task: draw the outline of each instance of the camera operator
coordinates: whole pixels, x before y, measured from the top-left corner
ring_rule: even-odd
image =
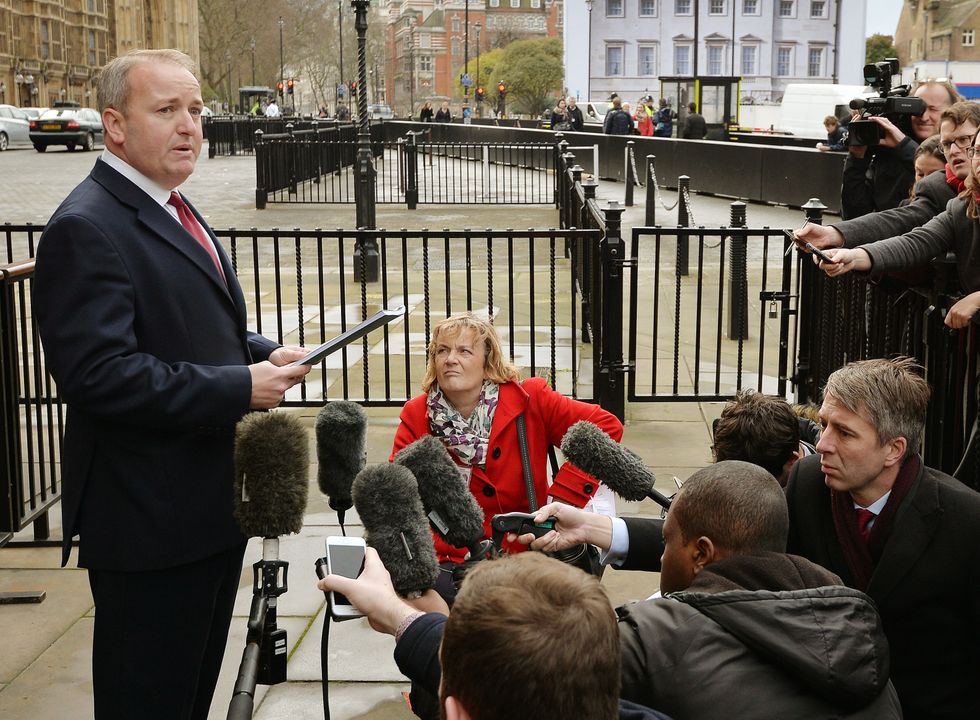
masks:
[[[912,94],[923,101],[926,107],[921,116],[911,116],[910,121],[913,137],[909,137],[891,120],[880,115],[867,118],[880,126],[882,137],[874,150],[864,145],[851,144],[844,168],[842,182],[842,216],[846,221],[869,213],[896,207],[907,197],[914,180],[914,156],[919,143],[938,132],[941,112],[962,99],[949,82],[927,81],[920,84]]]
[[[967,151],[980,126],[980,104],[971,101],[957,102],[942,112],[940,123],[940,143],[947,162],[944,174],[934,173],[916,184],[914,197],[909,204],[827,226],[808,224],[795,233],[798,239],[822,249],[845,247],[851,248],[903,234],[923,225],[946,209],[947,203],[965,188],[964,184],[970,173],[971,165],[967,157]]]

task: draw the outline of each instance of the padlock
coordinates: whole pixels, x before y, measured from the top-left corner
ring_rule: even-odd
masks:
[[[776,319],[778,314],[777,309],[777,304],[775,300],[770,302],[768,315],[770,319]]]

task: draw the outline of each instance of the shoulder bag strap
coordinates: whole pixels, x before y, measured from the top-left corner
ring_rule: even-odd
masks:
[[[516,424],[523,475],[529,503],[529,511],[533,513],[539,508],[537,501],[533,475],[531,471],[529,452],[526,434],[525,417],[523,412],[516,419]]]

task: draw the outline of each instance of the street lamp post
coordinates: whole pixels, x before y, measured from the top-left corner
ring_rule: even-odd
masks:
[[[468,16],[469,0],[464,0],[464,75],[468,75]],[[468,104],[469,86],[469,82],[464,85],[464,104]]]
[[[251,64],[252,78],[251,83],[253,87],[256,85],[255,58],[255,47],[256,45],[254,37],[252,37],[250,42],[251,54]]]
[[[357,154],[354,168],[356,224],[359,230],[376,230],[375,194],[376,174],[371,147],[367,111],[367,83],[366,46],[367,14],[370,0],[352,0],[351,4],[355,12],[355,27],[358,45],[357,82],[361,90],[358,94],[358,121]],[[379,255],[375,239],[359,237],[355,243],[354,262],[354,280],[375,283],[379,275]]]
[[[480,72],[481,33],[481,24],[478,20],[475,25],[476,37],[476,83],[477,87],[481,87]],[[477,113],[479,118],[483,117],[483,102],[477,102]]]
[[[284,22],[282,16],[279,16],[278,20],[279,32],[280,58],[280,81],[279,85],[280,91],[283,94],[280,99],[283,105],[285,104],[284,91],[285,93],[284,76],[284,66],[283,43],[283,32]]]
[[[338,88],[342,86],[346,87],[346,83],[344,70],[343,51],[343,41],[342,18],[343,0],[338,0],[338,29],[339,51],[339,64],[340,78],[338,84]],[[344,96],[338,93],[337,104],[339,109],[340,103]]]
[[[409,29],[409,61],[410,65],[409,69],[410,101],[410,117],[414,115],[415,101],[415,77],[414,36],[415,26],[414,19],[412,24]]]
[[[594,0],[585,0],[588,13],[588,29],[587,52],[587,67],[586,90],[586,101],[592,100],[591,87],[591,55],[592,49],[591,44],[592,24],[591,20]]]

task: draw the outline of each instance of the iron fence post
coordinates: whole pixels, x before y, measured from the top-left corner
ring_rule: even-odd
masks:
[[[593,316],[593,299],[595,291],[593,268],[593,246],[581,238],[577,238],[576,245],[578,249],[575,255],[582,302],[581,309],[582,324],[581,339],[583,343],[592,343],[595,320]],[[576,216],[577,226],[583,229],[591,228],[591,214],[589,210],[589,201],[595,200],[598,183],[594,178],[582,182],[584,201]]]
[[[748,340],[748,307],[747,254],[747,237],[743,234],[732,233],[729,253],[730,267],[728,282],[728,338],[732,340]],[[730,206],[730,228],[744,228],[746,224],[746,204],[735,200]]]
[[[263,131],[258,128],[255,132],[256,179],[256,186],[255,195],[256,209],[265,209],[267,202],[266,164],[268,161],[268,150],[267,146],[263,144]]]
[[[288,161],[288,191],[290,195],[297,195],[297,175],[296,168],[297,154],[296,139],[294,136],[294,126],[292,122],[288,122],[285,127],[289,139],[287,155]]]
[[[628,140],[624,151],[625,171],[625,190],[624,205],[631,208],[634,204],[634,188],[636,180],[632,171],[632,163],[635,141]]]
[[[563,133],[555,132],[554,173],[554,198],[556,209],[560,208],[561,195],[563,183],[567,180],[564,176],[565,168],[560,161],[567,151],[568,143],[564,138]],[[561,172],[562,178],[558,177]]]
[[[20,531],[19,486],[22,463],[18,373],[20,366],[17,350],[17,327],[15,315],[14,285],[8,281],[7,271],[0,267],[0,435],[3,445],[0,469],[0,533]]]
[[[646,155],[647,163],[645,174],[647,178],[645,208],[645,217],[644,224],[649,227],[656,225],[656,188],[654,176],[655,168],[655,155]]]
[[[823,364],[818,356],[813,356],[821,350],[814,346],[815,339],[819,337],[819,323],[831,323],[833,318],[827,317],[825,313],[811,310],[823,307],[817,285],[819,270],[805,258],[799,264],[801,276],[800,281],[800,295],[797,306],[806,310],[800,317],[798,336],[797,370],[794,378],[797,402],[806,403],[818,399],[819,389],[816,385],[817,379],[813,371],[813,364],[816,359],[818,372]],[[823,211],[828,208],[817,198],[811,198],[802,208],[808,223],[820,225],[823,223]]]
[[[412,210],[417,209],[418,199],[418,163],[417,146],[414,132],[409,132],[407,140],[405,144],[406,170],[406,181],[405,196],[407,205],[407,209]]]
[[[358,46],[358,84],[362,91],[358,94],[357,101],[358,117],[357,150],[355,162],[355,211],[358,230],[376,230],[376,170],[371,146],[370,129],[367,114],[367,82],[366,37],[369,0],[350,0],[355,13],[355,26]],[[378,282],[380,258],[377,243],[373,237],[366,237],[359,233],[356,240],[353,262],[355,282]]]
[[[605,223],[604,237],[600,241],[601,287],[599,291],[601,299],[600,342],[593,346],[594,355],[598,349],[599,381],[596,385],[596,396],[600,405],[622,421],[625,417],[625,377],[628,369],[623,360],[623,274],[626,247],[621,234],[621,221],[624,208],[614,201],[610,201],[604,209]]]
[[[569,175],[573,166],[575,166],[575,155],[565,150],[560,157],[563,176],[563,181],[565,188],[565,192],[571,193],[571,188]],[[560,211],[560,223],[565,223],[562,227],[566,229],[572,226],[572,218]],[[567,147],[567,143],[563,143],[563,148]]]
[[[690,226],[689,208],[686,199],[689,195],[690,177],[682,174],[678,179],[678,191],[679,195],[677,223],[679,227],[686,228]],[[685,234],[678,237],[676,266],[678,275],[685,276],[689,275],[689,237]]]

